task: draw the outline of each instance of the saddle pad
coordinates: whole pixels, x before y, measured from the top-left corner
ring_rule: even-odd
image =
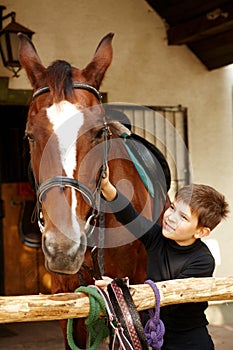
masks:
[[[135,156],[133,152],[132,152],[126,142],[125,145],[125,146],[129,155],[135,166],[146,188],[150,194],[154,199],[155,196],[154,187],[152,182],[150,178],[147,173],[138,160]]]

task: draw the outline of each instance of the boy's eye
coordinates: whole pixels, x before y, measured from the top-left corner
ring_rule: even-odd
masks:
[[[181,217],[182,219],[187,221],[188,219],[186,215],[182,214],[181,213]]]

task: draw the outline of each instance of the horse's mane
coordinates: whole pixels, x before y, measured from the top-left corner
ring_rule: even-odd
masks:
[[[67,62],[62,60],[56,60],[46,69],[47,81],[49,87],[52,95],[53,101],[55,103],[57,103],[63,100],[67,100],[71,99],[73,95],[72,76],[72,69],[71,65]]]

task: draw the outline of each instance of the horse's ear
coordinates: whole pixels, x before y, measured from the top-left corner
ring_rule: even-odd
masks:
[[[25,70],[32,86],[34,89],[38,88],[43,80],[43,75],[45,71],[45,68],[42,63],[33,44],[29,38],[25,35],[21,33],[18,33],[19,43],[19,60],[21,65]]]
[[[109,33],[101,40],[96,50],[93,58],[91,62],[84,68],[82,72],[88,82],[96,88],[99,89],[101,83],[104,77],[105,73],[107,69],[110,65],[112,61],[113,50],[112,49],[112,39],[114,35],[114,33]]]

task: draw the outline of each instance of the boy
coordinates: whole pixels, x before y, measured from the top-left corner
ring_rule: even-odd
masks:
[[[218,192],[210,186],[194,184],[186,186],[179,190],[170,206],[164,214],[162,227],[137,213],[131,203],[110,183],[107,172],[106,178],[102,180],[102,194],[119,222],[126,226],[144,245],[148,255],[147,272],[147,278],[156,282],[160,281],[193,277],[212,277],[215,266],[214,259],[210,251],[201,238],[207,237],[223,218],[226,218],[229,211],[228,205],[223,195]],[[204,312],[208,305],[207,301],[198,303],[189,303],[166,306],[161,308],[160,316],[165,326],[164,343],[161,350],[213,350],[214,346],[207,329],[208,322]]]

